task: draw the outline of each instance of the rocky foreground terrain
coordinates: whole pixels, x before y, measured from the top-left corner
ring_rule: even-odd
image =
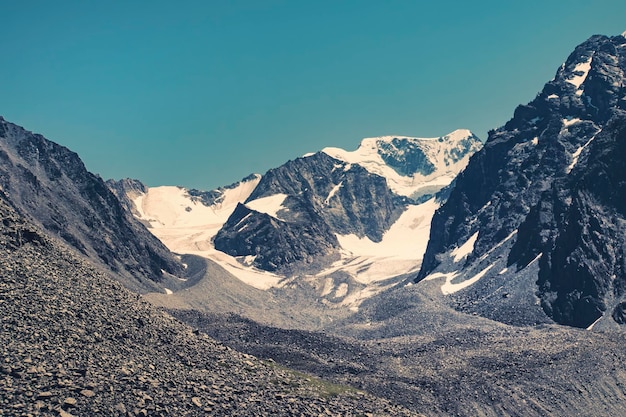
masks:
[[[615,330],[582,330],[551,324],[521,327],[506,325],[477,316],[456,311],[446,303],[436,283],[422,283],[400,291],[396,289],[367,301],[357,315],[327,328],[325,333],[283,329],[261,325],[245,318],[178,310],[171,313],[200,330],[236,349],[337,383],[362,389],[429,416],[478,416],[491,417],[514,416],[519,417],[538,416],[626,416],[626,353],[623,348],[626,342],[626,334]]]
[[[4,194],[0,192],[0,415],[15,416],[41,415],[76,416],[109,415],[146,416],[240,415],[258,416],[267,415],[342,415],[417,415],[399,406],[348,387],[329,383],[293,372],[274,363],[236,352],[159,311],[75,255],[73,251],[47,237],[36,227],[24,221],[6,201]]]

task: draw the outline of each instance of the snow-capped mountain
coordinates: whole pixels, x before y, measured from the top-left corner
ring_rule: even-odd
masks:
[[[233,185],[207,192],[176,187],[147,188],[130,180],[108,183],[125,201],[131,212],[174,252],[197,254],[217,261],[232,274],[259,289],[288,284],[290,277],[309,277],[320,292],[336,301],[349,303],[360,297],[353,294],[369,285],[418,270],[426,245],[431,217],[442,201],[434,196],[467,164],[471,154],[481,147],[481,143],[471,132],[460,130],[439,138],[388,137],[363,140],[359,148],[353,152],[331,148],[293,160],[260,176],[252,175]],[[351,277],[348,285],[343,274]]]
[[[109,269],[128,287],[143,292],[158,289],[157,282],[162,281],[164,272],[182,274],[182,266],[160,241],[151,234],[121,207],[120,203],[100,177],[88,172],[77,154],[57,144],[7,121],[0,117],[0,188],[19,211],[44,229],[51,235],[64,241],[86,256]]]
[[[581,327],[589,327],[604,316],[601,326],[624,321],[626,283],[625,244],[626,204],[626,94],[624,73],[626,69],[626,39],[622,36],[594,36],[577,47],[533,101],[517,108],[513,118],[503,127],[491,132],[483,149],[474,156],[465,170],[459,176],[448,200],[434,216],[428,246],[418,280],[441,280],[443,292],[450,295],[458,308],[507,322],[523,324],[551,321]]]
[[[457,130],[447,135],[436,138],[419,138],[400,136],[387,136],[364,139],[357,150],[349,152],[339,148],[326,148],[322,151],[335,158],[345,162],[358,164],[370,172],[386,178],[388,185],[394,193],[416,199],[436,193],[443,187],[449,185],[459,172],[465,168],[472,154],[479,150],[482,146],[482,142],[469,130]]]

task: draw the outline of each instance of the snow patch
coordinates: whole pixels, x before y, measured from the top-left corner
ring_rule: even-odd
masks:
[[[257,257],[257,255],[248,255],[243,258],[243,264],[249,266],[253,265],[253,264]]]
[[[169,295],[173,294],[173,291],[167,288],[164,288],[166,294]]]
[[[552,95],[547,96],[547,99],[558,99],[559,97],[559,96],[555,94],[550,94]]]
[[[527,267],[530,266],[537,261],[542,257],[543,253],[539,253],[527,266]]]
[[[329,295],[333,289],[334,283],[333,279],[331,277],[327,277],[324,282],[324,287],[323,285],[322,291],[320,295],[322,297]]]
[[[592,137],[583,145],[578,148],[572,155],[572,161],[568,167],[566,169],[566,173],[569,174],[577,164],[579,159],[579,157],[583,150],[596,138],[597,134]]]
[[[337,288],[335,292],[335,298],[341,298],[346,296],[349,288],[347,283],[341,283]]]
[[[514,231],[510,233],[507,237],[493,247],[479,258],[478,262],[482,262],[483,261],[497,249],[499,248],[516,235],[518,231],[514,229]]]
[[[462,245],[451,252],[451,254],[454,258],[454,262],[457,263],[464,259],[468,256],[473,252],[475,243],[477,239],[479,232],[476,232]]]
[[[354,151],[347,151],[343,149],[329,147],[322,150],[326,154],[347,164],[344,169],[349,170],[352,164],[358,164],[371,173],[384,177],[387,181],[388,185],[396,194],[412,197],[425,193],[419,190],[440,189],[450,184],[457,174],[465,168],[471,156],[471,152],[456,162],[452,162],[450,156],[459,146],[459,142],[474,136],[469,130],[460,129],[444,136],[436,138],[422,138],[403,136],[383,136],[363,139],[358,149]],[[434,172],[428,175],[424,175],[417,173],[409,176],[400,174],[393,168],[386,164],[379,152],[381,143],[390,143],[396,139],[408,141],[418,145],[435,168]]]
[[[596,323],[597,324],[603,317],[604,316],[600,316],[597,320],[594,321],[591,325],[586,328],[586,330],[592,330]]]
[[[534,137],[531,141],[532,145],[536,146],[538,143],[539,139],[538,137]]]
[[[279,210],[288,209],[282,205],[288,196],[285,194],[276,194],[274,195],[260,198],[244,204],[249,208],[258,212],[265,213],[277,219]]]
[[[333,188],[329,193],[325,200],[325,204],[328,205],[330,201],[330,200],[342,186],[343,185],[343,181],[342,181]]]
[[[454,293],[471,285],[475,283],[483,277],[494,265],[493,263],[471,278],[463,281],[459,283],[451,283],[456,276],[447,277],[444,285],[442,285],[441,290],[444,295],[448,295]]]
[[[569,118],[565,119],[562,119],[562,121],[564,128],[568,128],[568,127],[577,123],[581,122],[581,119],[577,118]]]
[[[577,64],[573,71],[573,73],[579,72],[583,74],[579,75],[573,75],[566,79],[567,82],[574,85],[578,90],[582,84],[585,80],[591,67],[592,57],[590,57],[587,61]]]

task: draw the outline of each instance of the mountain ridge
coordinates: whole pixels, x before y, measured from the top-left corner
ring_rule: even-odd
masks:
[[[150,230],[162,239],[173,252],[201,255],[218,261],[232,273],[255,287],[265,289],[289,284],[284,278],[313,275],[325,282],[330,279],[335,289],[330,291],[325,284],[315,284],[323,294],[344,292],[346,282],[335,273],[342,270],[357,280],[354,290],[417,270],[425,247],[426,225],[445,193],[439,192],[454,179],[450,176],[466,163],[469,155],[482,144],[470,131],[460,130],[438,138],[425,139],[402,137],[413,142],[395,144],[396,160],[403,158],[402,150],[417,146],[434,148],[428,155],[442,171],[436,180],[427,186],[417,200],[396,193],[389,187],[389,172],[395,179],[399,174],[380,157],[365,167],[359,163],[335,158],[325,150],[289,161],[263,175],[254,174],[235,184],[207,192],[182,188],[154,187],[138,194],[135,186],[119,193],[138,219],[151,226]],[[349,289],[346,295],[333,301],[361,299]],[[414,182],[413,187],[419,187],[422,177],[403,177]],[[282,237],[276,243],[269,235]],[[115,189],[115,182],[110,180],[109,185]],[[298,243],[304,236],[306,244]],[[372,169],[375,164],[384,168]],[[411,254],[409,248],[416,248]]]
[[[596,35],[579,45],[532,102],[516,108],[513,118],[501,128],[491,132],[482,150],[475,154],[465,171],[458,178],[448,200],[433,218],[431,237],[421,270],[417,277],[418,282],[437,272],[450,280],[460,282],[477,277],[478,284],[473,284],[476,295],[469,295],[460,305],[469,306],[476,297],[483,297],[509,311],[501,319],[514,321],[515,311],[528,310],[528,299],[520,304],[509,299],[497,300],[493,289],[479,289],[475,286],[506,285],[516,279],[512,275],[528,268],[539,268],[527,279],[538,282],[536,303],[540,305],[548,320],[554,319],[561,323],[587,328],[613,306],[611,291],[620,299],[623,275],[620,268],[614,285],[594,272],[583,278],[576,272],[570,280],[555,272],[554,257],[548,253],[559,250],[553,246],[557,235],[576,240],[576,235],[559,232],[570,223],[561,218],[570,211],[568,199],[558,194],[568,194],[575,185],[568,178],[581,172],[601,150],[596,145],[597,138],[605,138],[605,144],[619,139],[609,139],[604,129],[613,123],[613,134],[619,136],[616,124],[623,123],[624,96],[625,38]],[[570,244],[571,253],[555,255],[560,261],[558,268],[575,271],[566,265],[572,263],[577,249],[586,254],[576,262],[593,264],[592,249]],[[461,246],[475,235],[475,241],[462,265],[450,261],[450,252]],[[619,253],[623,252],[624,239],[614,238],[611,242]],[[489,316],[485,302],[471,308]],[[596,191],[605,190],[607,184],[596,183]],[[617,203],[604,201],[604,206],[609,208]],[[624,180],[613,174],[613,181],[619,183]],[[583,210],[593,210],[588,202]],[[529,280],[528,286],[537,286]],[[611,145],[618,150],[621,145]],[[553,209],[558,202],[560,209]]]
[[[176,274],[183,274],[183,268],[159,240],[153,236],[126,211],[101,178],[89,172],[77,154],[64,147],[0,118],[0,187],[20,212],[26,215],[53,235],[68,243],[85,256],[98,261],[105,267],[119,275],[126,285],[141,291],[156,289],[164,271]]]

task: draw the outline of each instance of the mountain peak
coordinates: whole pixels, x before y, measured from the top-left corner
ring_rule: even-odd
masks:
[[[626,77],[626,38],[619,36],[612,37],[594,35],[574,49],[555,76],[531,102],[516,109],[513,118],[502,127],[491,132],[484,148],[458,177],[447,201],[433,217],[430,239],[418,279],[442,278],[472,287],[464,293],[465,308],[488,317],[514,324],[535,324],[546,320],[586,328],[603,316],[621,318],[626,304],[626,294],[623,290],[626,274],[618,260],[626,247],[621,226],[626,210],[621,205],[621,185],[625,184],[623,164],[626,126],[624,88]],[[455,255],[466,250],[468,255],[465,259]],[[502,298],[503,293],[516,295]]]
[[[444,141],[448,141],[452,142],[462,140],[469,138],[477,138],[469,129],[457,129],[445,135],[436,137],[419,137],[399,135],[386,135],[375,137],[363,138],[357,151],[361,148],[367,148],[380,142],[389,142],[395,140],[404,140],[417,142]],[[334,149],[332,148],[325,148],[324,153],[328,149]]]
[[[441,137],[425,138],[394,135],[366,138],[362,140],[359,147],[354,151],[348,151],[338,148],[326,148],[321,151],[334,158],[347,163],[361,165],[370,172],[384,177],[393,191],[400,195],[416,198],[426,194],[431,194],[448,185],[459,172],[463,170],[471,155],[482,147],[482,142],[470,131],[466,129],[459,129]]]

